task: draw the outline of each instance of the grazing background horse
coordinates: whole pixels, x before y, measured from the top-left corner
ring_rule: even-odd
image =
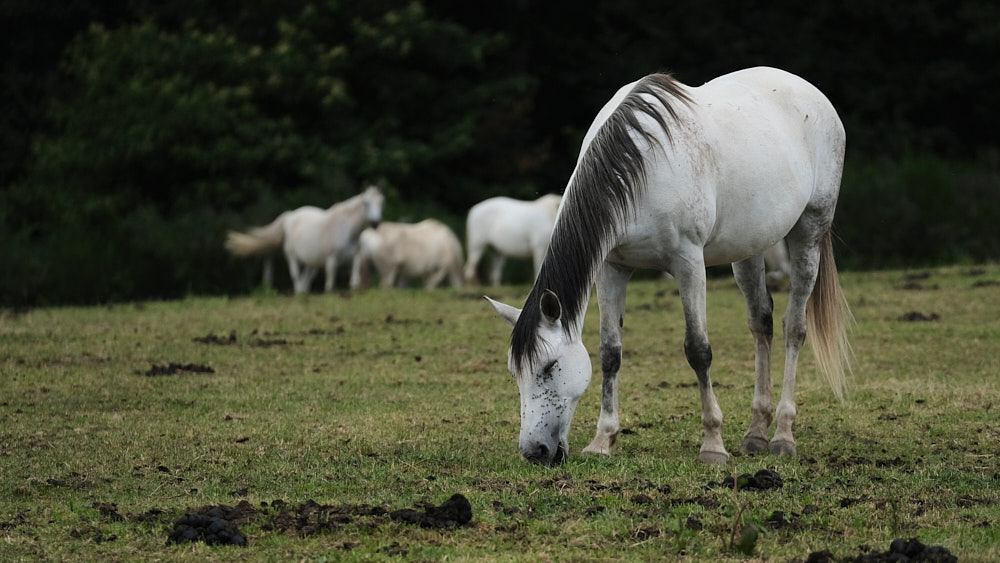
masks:
[[[791,265],[789,259],[786,245],[784,240],[777,243],[764,252],[764,257],[767,270],[767,275],[769,280],[775,280],[787,278],[791,275]]]
[[[467,237],[468,259],[464,276],[469,283],[475,282],[477,265],[487,247],[494,249],[488,278],[492,286],[499,286],[503,267],[507,257],[520,258],[532,258],[536,276],[547,248],[560,202],[560,196],[548,194],[533,201],[524,201],[503,197],[490,198],[472,206],[467,217]]]
[[[248,233],[229,232],[225,246],[233,255],[246,256],[265,254],[281,246],[286,257],[295,294],[307,293],[319,268],[324,268],[326,277],[324,287],[325,292],[332,291],[338,264],[350,261],[356,252],[358,237],[367,224],[377,225],[380,221],[384,197],[376,186],[370,186],[360,194],[336,204],[325,210],[310,205],[282,213],[269,225],[253,228]],[[351,286],[355,287],[359,282],[352,271]],[[268,268],[265,264],[265,282],[268,275]]]
[[[433,219],[428,219],[416,224],[383,222],[376,228],[367,228],[360,234],[359,251],[355,260],[355,271],[359,271],[361,262],[371,260],[380,276],[380,287],[392,288],[400,278],[425,278],[425,287],[432,290],[448,275],[453,287],[461,287],[463,258],[461,244],[452,230],[440,221]]]
[[[584,452],[611,454],[620,431],[617,377],[620,368],[626,284],[635,267],[671,272],[677,281],[686,324],[684,353],[697,378],[701,402],[703,437],[699,460],[723,465],[729,457],[722,439],[722,414],[712,388],[710,373],[712,358],[706,322],[706,265],[730,263],[748,306],[748,324],[756,345],[756,378],[751,421],[740,449],[794,455],[795,386],[797,359],[808,329],[818,364],[839,399],[843,394],[848,346],[845,327],[851,317],[840,288],[832,251],[830,231],[838,196],[845,149],[845,131],[835,109],[821,92],[797,76],[771,68],[752,68],[719,77],[699,87],[687,87],[667,75],[651,75],[621,88],[599,113],[585,137],[579,159],[568,184],[544,262],[522,310],[489,300],[500,315],[513,326],[508,364],[519,386],[521,409],[520,452],[529,461],[550,464],[568,456],[568,434],[574,411],[591,378],[590,358],[581,340],[583,317],[596,279],[600,312],[600,357],[603,380],[601,408],[595,437]],[[772,418],[770,367],[773,304],[766,287],[763,251],[785,238],[792,264],[788,305],[784,317],[785,364],[781,395],[775,413],[776,429],[769,443],[767,437]]]

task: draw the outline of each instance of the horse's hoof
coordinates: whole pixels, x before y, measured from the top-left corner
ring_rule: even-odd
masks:
[[[701,462],[713,465],[726,465],[730,456],[725,452],[701,451],[698,458]]]
[[[586,455],[596,455],[611,456],[612,452],[610,448],[602,447],[596,447],[592,445],[589,445],[583,449],[582,453]]]
[[[595,438],[588,446],[583,449],[583,454],[611,456],[614,451],[614,446],[616,439],[612,438],[612,439],[605,438],[603,439]]]
[[[768,451],[768,443],[766,439],[759,437],[754,437],[746,436],[742,442],[740,450],[745,453],[756,453]]]
[[[772,440],[770,443],[770,453],[776,455],[796,455],[796,446],[794,442],[786,440]]]

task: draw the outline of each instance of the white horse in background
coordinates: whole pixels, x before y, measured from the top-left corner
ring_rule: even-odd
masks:
[[[490,246],[494,250],[488,277],[492,286],[499,286],[503,267],[507,257],[533,259],[534,273],[538,273],[548,245],[561,197],[549,194],[532,201],[525,201],[504,197],[489,198],[470,208],[467,219],[467,236],[468,258],[465,271],[465,279],[470,283],[476,280],[476,268],[486,248]]]
[[[817,362],[837,398],[843,395],[848,351],[846,329],[851,317],[838,280],[830,232],[839,192],[847,135],[831,102],[816,87],[787,72],[761,67],[730,73],[698,87],[689,87],[666,75],[651,75],[621,88],[598,114],[585,137],[578,161],[568,184],[545,259],[522,309],[491,300],[492,306],[513,328],[507,362],[520,392],[520,452],[526,460],[550,465],[567,459],[571,418],[592,376],[591,360],[582,340],[584,316],[596,281],[600,318],[600,365],[603,376],[601,409],[594,438],[583,452],[611,455],[619,438],[618,387],[626,298],[626,284],[635,268],[668,270],[677,281],[686,326],[683,350],[697,380],[701,406],[702,438],[699,460],[722,465],[730,458],[722,434],[723,417],[710,380],[712,357],[706,314],[706,266],[730,263],[747,304],[747,322],[755,344],[755,381],[749,424],[739,449],[783,455],[797,453],[793,430],[797,412],[795,395],[798,356],[808,331]],[[785,357],[780,399],[774,409],[770,374],[773,304],[766,285],[763,253],[782,239],[787,241],[792,266],[788,302],[783,321]]]
[[[415,278],[425,278],[425,289],[433,289],[448,275],[452,287],[460,287],[462,283],[462,270],[463,260],[461,243],[449,227],[436,219],[427,219],[419,223],[412,224],[384,222],[373,228],[364,229],[359,238],[359,251],[355,259],[354,271],[360,271],[360,264],[367,260],[373,263],[380,276],[380,287],[393,288],[400,279]]]
[[[356,252],[359,234],[369,224],[377,225],[381,219],[384,196],[376,186],[369,186],[360,194],[325,209],[307,206],[282,213],[270,224],[252,229],[246,233],[230,231],[225,246],[233,255],[244,256],[264,254],[281,247],[286,257],[295,294],[307,293],[319,268],[324,268],[326,277],[324,287],[325,292],[332,291],[338,264],[349,262]],[[352,270],[351,285],[356,287],[358,272]],[[265,264],[265,280],[269,271]]]
[[[790,278],[792,270],[788,255],[787,246],[784,240],[781,240],[764,252],[764,258],[767,269],[767,276],[768,280],[775,281]]]

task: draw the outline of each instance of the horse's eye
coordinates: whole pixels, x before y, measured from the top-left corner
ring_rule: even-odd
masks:
[[[547,364],[543,369],[541,373],[542,377],[546,379],[551,378],[556,365],[558,364],[557,360],[553,360],[553,361]]]

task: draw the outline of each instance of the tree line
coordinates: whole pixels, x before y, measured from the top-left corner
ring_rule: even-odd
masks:
[[[994,130],[1000,71],[994,62],[1000,46],[1000,6],[974,0],[766,2],[622,0],[614,3],[542,2],[469,3],[451,0],[346,2],[309,0],[217,2],[135,0],[129,3],[18,1],[3,4],[7,33],[0,100],[6,109],[0,127],[0,253],[7,258],[0,279],[0,303],[7,306],[169,297],[192,293],[242,293],[259,283],[258,265],[227,257],[220,243],[227,229],[268,222],[283,210],[307,204],[325,206],[353,195],[367,182],[380,182],[387,192],[387,219],[442,218],[460,233],[468,207],[495,194],[529,199],[563,190],[590,120],[618,87],[650,72],[668,71],[692,86],[738,68],[764,64],[795,72],[819,86],[837,107],[847,127],[849,148],[838,218],[838,257],[843,267],[880,268],[995,259],[999,254],[1000,155]]]

